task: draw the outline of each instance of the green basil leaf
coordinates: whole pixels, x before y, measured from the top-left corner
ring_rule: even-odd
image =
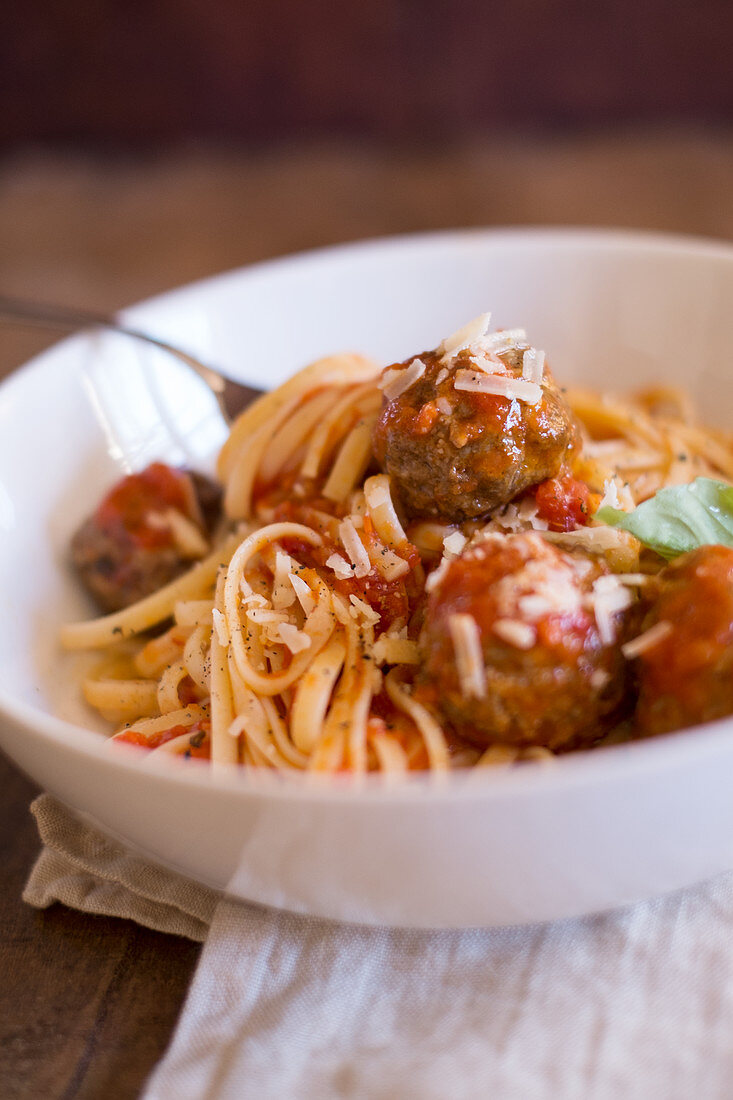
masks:
[[[733,487],[709,478],[699,477],[689,484],[662,489],[630,513],[606,506],[598,510],[594,518],[611,526],[624,529],[668,560],[703,545],[718,544],[733,546]]]

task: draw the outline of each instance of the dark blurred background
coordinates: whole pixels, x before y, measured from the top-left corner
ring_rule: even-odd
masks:
[[[226,0],[45,0],[23,6],[7,1],[0,12],[0,284],[6,292],[111,309],[175,284],[275,254],[358,237],[451,226],[548,223],[636,226],[733,238],[733,2],[726,0],[437,0],[372,0],[368,3]],[[2,330],[4,362],[18,362],[38,346],[38,336]]]
[[[294,139],[339,137],[425,143],[485,133],[487,129],[595,127],[621,123],[675,122],[728,124],[733,110],[733,6],[729,0],[380,0],[363,3],[309,3],[304,0],[95,0],[49,0],[31,5],[7,4],[0,28],[0,68],[4,85],[0,138],[5,148],[30,142],[101,149],[151,150],[180,141],[202,140],[238,146]]]

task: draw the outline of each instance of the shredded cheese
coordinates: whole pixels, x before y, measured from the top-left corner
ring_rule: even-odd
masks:
[[[386,580],[390,581],[405,575],[411,570],[408,562],[396,553],[388,548],[384,548],[377,553],[376,558],[376,566],[378,570]]]
[[[373,477],[368,479],[365,485],[365,496],[367,504],[370,510],[374,510],[384,505],[391,504],[391,496],[386,478]]]
[[[392,665],[399,664],[419,664],[419,652],[417,644],[410,639],[396,636],[390,633],[384,633],[376,640],[372,649],[372,656],[378,665],[388,664]]]
[[[359,536],[352,520],[348,517],[339,524],[339,537],[349,559],[354,566],[354,574],[358,579],[367,576],[371,571],[372,565],[363,543]]]
[[[464,369],[456,372],[454,386],[455,390],[490,394],[511,400],[515,399],[526,404],[535,405],[542,401],[542,387],[536,383],[514,378],[495,375],[488,375]]]
[[[316,605],[316,601],[307,583],[300,577],[296,574],[290,573],[288,578],[303,611],[306,616],[310,614],[314,609]]]
[[[413,385],[425,372],[425,364],[419,358],[415,358],[406,368],[396,368],[385,370],[379,385],[387,401],[393,401]]]
[[[442,354],[441,362],[446,363],[456,356],[462,351],[481,339],[487,332],[490,322],[491,314],[487,312],[480,315],[465,325],[443,341],[439,346],[438,351]]]
[[[621,649],[625,658],[633,659],[653,648],[672,633],[673,627],[671,622],[662,620],[637,637],[622,645]]]
[[[509,376],[509,372],[502,360],[492,353],[488,353],[479,348],[477,349],[471,348],[470,362],[481,372],[490,375]]]
[[[541,519],[538,515],[536,499],[527,496],[517,504],[511,503],[505,506],[504,511],[491,523],[497,523],[502,529],[512,532],[524,531],[530,528],[534,530],[544,531],[548,530],[548,521]]]
[[[368,624],[374,626],[380,621],[381,615],[365,601],[353,594],[349,597],[352,606],[350,612],[353,618],[361,617]]]
[[[605,645],[612,644],[616,636],[616,625],[614,617],[617,613],[626,609],[632,602],[632,597],[627,587],[621,584],[615,575],[609,574],[597,578],[593,584],[592,606],[601,642]]]
[[[168,508],[161,511],[151,511],[147,513],[145,518],[149,526],[161,530],[169,530],[175,544],[183,557],[190,559],[203,558],[209,550],[208,544],[197,525],[177,509],[173,508]]]
[[[529,348],[523,353],[522,368],[522,377],[524,380],[538,384],[542,383],[544,371],[545,359],[545,352],[534,348]]]
[[[484,698],[486,694],[486,677],[480,633],[478,625],[472,616],[463,613],[450,615],[448,625],[455,653],[457,669],[462,693],[467,697]]]
[[[466,536],[460,531],[454,531],[444,537],[443,542],[444,553],[448,557],[453,558],[458,556],[464,548],[467,542]]]
[[[332,569],[338,578],[342,580],[347,579],[353,576],[355,571],[353,566],[349,564],[343,556],[337,553],[333,553],[326,561],[326,566]]]
[[[522,328],[514,328],[512,329],[500,330],[482,337],[478,343],[481,348],[486,351],[497,355],[523,344],[527,342],[527,336],[526,331]]]
[[[497,619],[493,625],[493,631],[500,639],[517,648],[523,650],[529,649],[536,643],[536,630],[528,624],[517,620],[505,619]]]
[[[280,639],[285,646],[294,654],[298,653],[310,647],[312,643],[309,635],[304,631],[298,629],[294,624],[284,622],[279,624],[278,632]]]

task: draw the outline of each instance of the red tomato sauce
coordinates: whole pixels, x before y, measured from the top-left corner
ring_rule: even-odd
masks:
[[[140,473],[127,476],[117,483],[102,501],[94,514],[94,518],[99,527],[113,535],[127,537],[143,548],[149,549],[173,545],[170,528],[149,525],[148,513],[171,507],[187,515],[190,511],[191,489],[187,474],[161,463],[153,463]]]
[[[590,517],[590,507],[591,491],[587,485],[568,474],[561,474],[560,476],[543,481],[536,488],[535,495],[539,517],[547,522],[550,530],[557,532],[567,532],[588,524]]]
[[[187,733],[190,735],[189,746],[185,753],[181,754],[188,758],[210,759],[210,719],[203,718],[198,720],[190,726],[178,724],[157,733],[150,737],[134,729],[125,730],[114,736],[115,742],[130,744],[151,750]]]
[[[324,530],[323,526],[313,514],[313,510],[324,511],[320,500],[310,501],[301,502],[288,501],[277,508],[277,518],[307,525],[319,530],[324,540],[323,546],[313,546],[298,539],[280,539],[283,549],[307,568],[314,568],[327,577],[329,585],[346,598],[353,595],[369,604],[381,617],[375,629],[377,635],[397,622],[407,623],[413,602],[420,596],[421,586],[415,572],[421,561],[418,549],[406,540],[399,548],[399,555],[407,561],[411,571],[401,576],[388,581],[375,566],[367,576],[342,578],[337,577],[326,563],[335,552],[346,558],[343,546],[332,537],[332,532]],[[366,516],[361,536],[366,548],[376,556],[383,544],[376,533],[370,518]]]

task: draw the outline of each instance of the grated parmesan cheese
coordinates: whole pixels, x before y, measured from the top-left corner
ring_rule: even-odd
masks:
[[[502,512],[491,521],[489,531],[496,524],[501,530],[514,533],[524,529],[524,525],[520,518],[518,508],[516,504],[510,502],[504,508]]]
[[[341,554],[333,553],[326,561],[326,566],[332,569],[338,578],[342,580],[350,578],[354,573],[354,569]]]
[[[500,639],[517,648],[523,650],[529,649],[536,643],[536,630],[528,624],[517,620],[505,619],[497,619],[493,625],[493,631]]]
[[[496,356],[480,349],[476,350],[471,347],[471,363],[481,372],[489,375],[510,376],[510,374],[502,360]]]
[[[358,579],[367,576],[372,570],[371,561],[351,519],[346,518],[339,525],[339,537],[349,559],[354,566],[354,574]]]
[[[377,476],[368,479],[365,485],[365,495],[368,507],[372,511],[386,504],[391,504],[391,496],[386,478],[381,478]]]
[[[582,595],[578,587],[575,570],[565,563],[555,563],[539,534],[527,532],[525,536],[526,543],[534,547],[536,555],[527,560],[518,572],[503,577],[494,587],[499,619],[519,619],[525,623],[533,624],[545,615],[556,613],[571,613],[582,607]],[[505,537],[489,535],[487,541]]]
[[[534,622],[545,615],[555,613],[571,613],[581,608],[582,598],[571,570],[566,568],[553,568],[541,561],[530,561],[519,574],[505,578],[499,584],[499,594],[503,603],[510,609],[514,600],[524,622]],[[516,598],[517,588],[521,594]]]
[[[464,369],[456,372],[454,388],[459,391],[484,393],[502,397],[510,400],[515,399],[526,404],[535,405],[542,401],[542,387],[536,383],[514,378],[494,375],[487,375]]]
[[[555,598],[549,598],[546,592],[526,594],[518,599],[518,607],[523,620],[530,622],[537,621],[542,617],[554,612],[574,610],[580,603],[580,599],[576,590],[572,588],[572,598],[568,592],[570,598],[562,603]],[[570,607],[569,603],[573,603],[575,607]]]
[[[365,601],[353,594],[349,596],[352,607],[350,613],[355,618],[360,616],[370,625],[375,625],[381,620],[381,615]]]
[[[268,601],[263,595],[256,593],[244,576],[241,576],[239,587],[242,597],[242,603],[246,606],[250,604],[254,604],[260,606],[267,606]]]
[[[452,614],[447,622],[454,649],[458,674],[462,693],[467,697],[484,698],[486,694],[486,672],[484,664],[479,627],[474,618],[466,614]]]
[[[150,527],[160,530],[169,530],[175,544],[183,557],[191,559],[200,558],[207,554],[209,547],[200,530],[196,524],[177,509],[173,508],[168,508],[162,511],[151,511],[147,513],[145,518]]]
[[[616,634],[616,624],[614,618],[615,614],[626,609],[632,602],[632,597],[627,587],[621,584],[615,575],[609,574],[597,578],[593,584],[593,594],[591,602],[601,642],[605,645],[613,644]]]
[[[442,354],[441,362],[445,363],[455,357],[462,351],[481,339],[487,332],[490,322],[491,314],[487,312],[480,315],[465,325],[439,344],[438,351]]]
[[[294,654],[302,651],[310,647],[312,643],[311,637],[304,631],[300,630],[294,625],[290,623],[284,622],[279,625],[278,633],[283,644]]]
[[[642,634],[622,645],[621,649],[625,658],[632,659],[653,648],[672,633],[673,627],[669,621],[660,621]]]
[[[372,657],[377,665],[389,664],[419,664],[419,651],[416,642],[390,632],[382,634],[375,642],[372,648]]]
[[[527,339],[526,331],[522,328],[515,328],[511,329],[500,330],[482,337],[477,343],[482,350],[498,355],[526,343]]]
[[[380,388],[388,401],[393,401],[413,385],[425,372],[425,364],[419,358],[415,358],[406,368],[389,369],[385,371],[379,383]]]
[[[308,584],[300,577],[296,574],[290,573],[288,578],[303,611],[306,616],[310,614],[314,609],[316,605],[316,601]]]
[[[619,496],[618,486],[615,478],[609,478],[604,483],[603,489],[604,489],[603,495],[597,510],[607,506],[617,509],[621,508],[621,504]]]
[[[389,581],[393,580],[405,575],[411,570],[408,562],[389,548],[385,548],[379,552],[376,561],[376,567],[385,579]]]
[[[444,537],[443,542],[444,553],[451,558],[458,556],[464,548],[467,542],[465,535],[459,531],[454,531]]]
[[[517,515],[520,522],[525,526],[528,524],[532,529],[544,531],[548,529],[548,522],[538,516],[538,512],[536,499],[528,496],[517,505]]]
[[[452,414],[452,406],[446,397],[442,396],[436,399],[435,404],[441,414],[449,418]]]
[[[443,366],[436,377],[435,382],[436,386],[440,385],[449,377],[449,370]]]
[[[544,371],[545,359],[545,352],[534,348],[529,348],[523,353],[522,370],[522,377],[524,380],[538,384],[542,383]]]
[[[615,574],[620,583],[630,587],[636,587],[643,586],[649,583],[654,579],[650,574],[636,573]]]
[[[258,607],[263,608],[269,606],[266,598],[260,594],[250,590],[249,594],[243,596],[242,603],[245,608],[250,607]]]

